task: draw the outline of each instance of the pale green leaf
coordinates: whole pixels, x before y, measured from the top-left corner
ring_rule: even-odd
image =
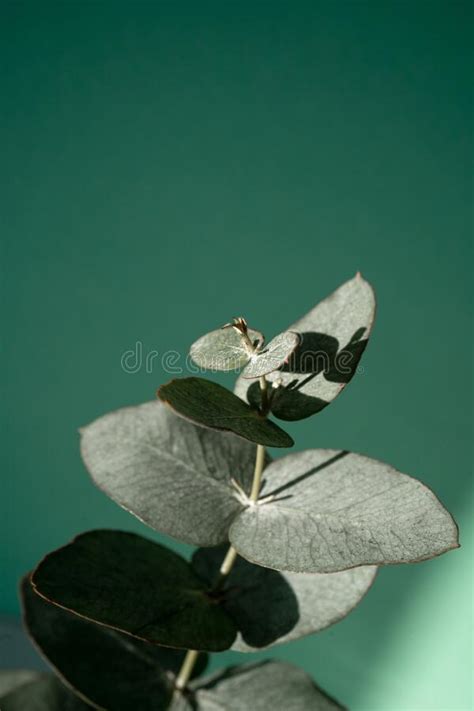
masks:
[[[279,570],[310,573],[330,573],[362,565],[378,565],[415,562],[434,557],[458,546],[458,532],[455,522],[433,493],[423,484],[383,463],[357,454],[331,450],[308,450],[276,460],[265,471],[266,486],[262,493],[263,497],[272,496],[272,500],[245,509],[236,519],[230,528],[229,539],[241,555],[254,563]]]
[[[260,663],[229,668],[214,675],[208,681],[200,680],[195,686],[195,695],[198,711],[288,711],[341,711],[343,707],[321,690],[305,672],[287,663],[272,661],[265,661]]]
[[[294,443],[292,438],[274,423],[264,417],[256,410],[252,408],[231,392],[222,386],[206,379],[191,377],[189,378],[175,379],[159,388],[158,395],[161,400],[169,405],[179,415],[197,424],[217,430],[230,431],[247,440],[267,446],[278,447],[291,447]]]
[[[187,689],[185,692],[176,691],[172,699],[171,703],[165,711],[200,711],[196,704],[193,696],[192,696]],[[161,709],[157,709],[156,711],[161,711]]]
[[[208,597],[206,583],[198,578],[188,563],[178,555],[160,545],[131,533],[104,530],[88,532],[79,536],[67,545],[47,555],[34,572],[31,579],[35,590],[48,600],[82,617],[148,642],[175,648],[220,651],[231,647],[236,635],[235,626],[227,614]]]
[[[39,678],[21,685],[0,699],[0,711],[87,711],[97,707],[89,705],[64,686],[53,675],[42,674]]]
[[[252,378],[258,378],[264,375],[268,374],[287,363],[299,342],[299,338],[298,334],[291,331],[287,331],[280,334],[270,341],[268,345],[263,346],[252,355],[248,363],[242,371],[242,377],[247,379]]]
[[[161,402],[156,401],[133,407],[124,408],[101,417],[81,431],[81,453],[95,484],[121,506],[155,529],[193,545],[207,546],[215,545],[227,540],[230,521],[242,509],[231,481],[232,477],[246,490],[250,490],[255,460],[255,445],[231,434],[199,427],[177,416]]]
[[[12,692],[17,688],[27,683],[37,680],[43,676],[40,672],[32,670],[20,669],[15,669],[11,670],[0,670],[0,699],[4,696]]]
[[[374,581],[377,568],[373,566],[365,566],[330,574],[283,573],[253,564],[239,557],[219,594],[220,603],[234,621],[239,632],[233,650],[248,652],[286,642],[321,630],[341,620],[359,603]],[[198,574],[211,584],[215,580],[226,551],[225,545],[214,548],[199,549],[193,556],[193,566]]]
[[[194,362],[202,368],[217,371],[224,371],[237,370],[246,364],[249,360],[251,352],[249,347],[245,343],[241,335],[232,327],[225,327],[213,331],[201,337],[191,346],[190,354]],[[256,331],[249,329],[247,333],[250,340],[254,346],[264,342],[263,335]]]
[[[183,651],[152,645],[109,628],[89,621],[46,600],[34,591],[27,576],[22,583],[21,593],[25,626],[34,643],[64,682],[76,690],[92,704],[116,711],[128,711],[134,707],[143,711],[155,711],[159,708],[165,708],[171,699],[173,692],[172,675],[179,671],[185,655]],[[207,655],[200,654],[194,675],[202,672],[206,665]]]
[[[272,384],[272,397],[271,412],[277,417],[284,420],[299,420],[319,412],[337,396],[354,375],[372,329],[375,313],[375,298],[371,285],[358,274],[339,288],[288,329],[300,334],[300,342],[288,362],[268,376]],[[250,382],[241,376],[237,381],[235,393],[255,407],[259,405],[261,396],[258,382]]]
[[[113,711],[148,708],[154,711],[238,711],[267,711],[271,709],[285,711],[343,711],[343,707],[321,690],[305,672],[286,663],[266,661],[255,664],[228,668],[203,679],[192,681],[186,694],[175,692],[170,703],[164,705],[159,698],[149,698],[147,707],[130,705],[100,707],[87,703],[67,688],[53,675],[42,674],[34,680],[23,684],[0,699],[0,711],[89,711],[94,708],[103,711]],[[101,666],[96,670],[101,676]]]

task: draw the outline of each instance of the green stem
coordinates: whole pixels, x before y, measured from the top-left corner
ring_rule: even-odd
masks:
[[[237,555],[237,551],[231,544],[230,546],[220,568],[219,572],[220,576],[227,577],[232,569],[235,562]]]
[[[259,379],[261,394],[261,411],[265,418],[268,413],[269,409],[268,383],[265,377],[266,376],[261,376]]]
[[[258,444],[256,452],[255,466],[250,495],[249,498],[251,502],[256,502],[260,493],[261,481],[265,463],[265,446]],[[198,658],[199,652],[194,650],[188,650],[180,670],[175,681],[175,688],[180,691],[184,689],[189,681]],[[217,592],[222,586],[233,567],[238,556],[237,550],[231,545],[230,545],[219,571],[219,575],[211,591],[213,593]],[[262,411],[266,414],[264,406],[264,395],[266,405],[267,386],[267,382],[264,376],[260,380],[260,385],[262,393]]]
[[[261,480],[265,462],[265,447],[259,444],[257,447],[255,467],[254,474],[250,496],[250,500],[255,503],[257,500],[260,492],[261,484]]]
[[[185,688],[190,678],[198,658],[199,652],[195,650],[188,650],[184,659],[183,663],[175,681],[175,688],[180,691]]]

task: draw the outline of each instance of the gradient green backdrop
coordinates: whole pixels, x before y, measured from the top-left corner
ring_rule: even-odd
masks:
[[[471,96],[470,3],[461,1],[285,2],[40,2],[3,4],[0,43],[2,55],[3,281],[3,426],[1,611],[15,614],[17,579],[45,553],[86,528],[119,527],[159,538],[92,487],[79,457],[77,427],[112,409],[153,398],[156,387],[168,377],[157,357],[150,372],[124,373],[120,356],[141,341],[145,352],[184,352],[199,334],[240,314],[272,336],[359,269],[376,286],[379,319],[360,374],[339,399],[320,415],[289,427],[299,447],[346,447],[387,461],[431,485],[460,522],[463,548],[422,565],[384,569],[361,607],[338,626],[273,652],[300,665],[354,711],[471,710],[471,550],[469,351]],[[217,662],[241,661],[239,655],[228,653]]]

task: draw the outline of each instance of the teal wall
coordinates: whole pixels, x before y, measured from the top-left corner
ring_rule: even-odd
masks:
[[[470,3],[459,1],[196,2],[4,2],[1,26],[2,77],[3,259],[3,424],[1,612],[17,613],[16,580],[45,553],[84,529],[111,526],[154,535],[92,487],[79,458],[77,428],[110,409],[153,398],[156,387],[168,377],[157,358],[152,372],[125,373],[120,355],[140,340],[146,352],[183,352],[203,332],[241,313],[271,336],[360,269],[375,286],[379,299],[378,322],[360,375],[334,404],[316,417],[289,427],[299,447],[345,447],[383,459],[429,483],[460,521],[463,548],[421,565],[384,569],[363,604],[340,625],[274,652],[308,669],[322,685],[356,711],[472,710],[470,643],[472,536],[470,466],[469,342],[471,95]]]

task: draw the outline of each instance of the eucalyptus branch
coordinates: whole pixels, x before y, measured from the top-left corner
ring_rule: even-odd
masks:
[[[102,417],[81,430],[81,454],[96,486],[151,528],[198,548],[189,562],[165,546],[137,534],[106,530],[88,531],[45,557],[21,585],[25,623],[35,643],[61,680],[52,675],[21,685],[25,672],[18,672],[19,689],[3,695],[0,676],[0,707],[6,710],[83,711],[85,700],[93,708],[163,711],[182,706],[184,689],[194,710],[235,707],[265,711],[274,708],[342,710],[342,706],[322,692],[304,672],[279,661],[239,667],[237,688],[230,670],[188,683],[206,667],[207,654],[231,649],[247,653],[321,631],[351,613],[372,585],[378,566],[426,560],[458,546],[458,530],[450,514],[424,484],[379,461],[343,450],[311,449],[277,458],[264,469],[274,492],[260,499],[266,447],[291,448],[294,440],[279,424],[310,418],[335,399],[355,373],[373,326],[376,298],[370,285],[358,274],[294,324],[268,342],[242,318],[202,336],[191,346],[190,355],[199,368],[240,372],[234,392],[201,377],[178,378],[158,388],[159,401],[125,408]],[[221,592],[239,557],[231,596]],[[285,506],[278,503],[284,490]],[[353,521],[364,521],[363,530]]]

